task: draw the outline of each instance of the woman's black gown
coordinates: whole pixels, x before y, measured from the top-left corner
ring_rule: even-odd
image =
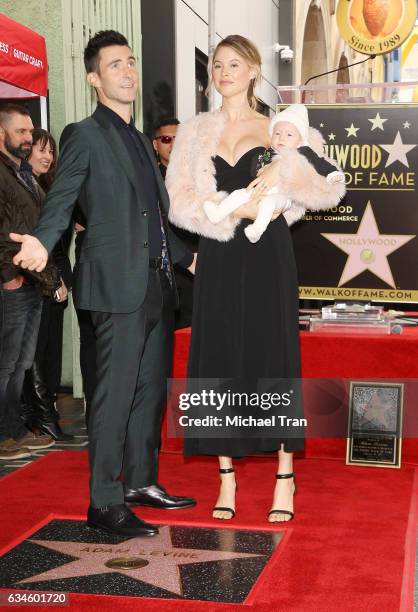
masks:
[[[194,289],[194,304],[188,370],[188,379],[217,378],[231,378],[233,389],[257,391],[257,379],[298,378],[300,374],[299,334],[298,329],[298,290],[296,269],[290,232],[283,216],[279,216],[275,221],[271,222],[258,242],[253,244],[247,238],[243,230],[251,221],[245,220],[240,223],[232,240],[225,242],[204,238],[200,238]],[[250,438],[243,429],[239,436],[225,439],[215,438],[196,438],[186,434],[184,447],[185,455],[203,454],[241,457],[249,454],[277,451],[283,441],[286,452],[303,450],[303,438],[282,438],[283,431],[276,427],[277,437]],[[254,159],[264,148],[258,147],[246,152],[233,167],[218,155],[214,159],[218,189],[230,192],[247,186],[254,179],[251,175]],[[289,407],[285,413],[289,416],[301,416],[301,405],[293,410],[299,414],[292,414]],[[257,416],[269,416],[262,411],[258,410]]]

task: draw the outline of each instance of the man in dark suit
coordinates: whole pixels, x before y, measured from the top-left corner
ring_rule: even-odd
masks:
[[[74,271],[73,294],[76,307],[90,311],[95,329],[97,357],[97,384],[92,402],[89,426],[90,490],[91,500],[86,524],[126,536],[154,535],[159,532],[156,526],[141,521],[128,507],[128,503],[164,508],[192,507],[196,502],[191,498],[171,496],[157,482],[157,466],[161,421],[172,357],[173,312],[177,299],[172,264],[179,263],[193,271],[194,259],[168,227],[167,220],[169,201],[151,146],[143,135],[136,130],[131,115],[131,105],[137,93],[138,75],[135,59],[126,39],[114,30],[97,33],[89,42],[84,54],[88,82],[96,89],[99,103],[92,117],[66,127],[63,133],[58,170],[34,236],[10,235],[23,246],[14,259],[24,268],[40,270],[46,263],[48,254],[68,225],[77,200],[87,225]],[[118,480],[123,471],[123,482]]]

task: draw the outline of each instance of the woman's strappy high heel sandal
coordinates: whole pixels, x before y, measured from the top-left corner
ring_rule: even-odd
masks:
[[[235,517],[235,513],[234,509],[227,507],[221,507],[217,506],[213,508],[213,512],[217,511],[221,511],[230,513],[230,517],[221,518],[223,517],[212,517],[218,520],[230,520],[234,518]],[[234,468],[223,468],[225,469],[220,468],[218,473],[223,474],[232,473],[235,471]]]
[[[287,522],[293,519],[294,517],[294,512],[288,511],[290,510],[272,509],[268,514],[268,519],[271,515],[276,514],[285,514],[290,516],[290,518],[286,521],[269,521],[272,522]],[[284,479],[293,478],[294,480],[294,484],[293,495],[297,494],[296,493],[295,476],[293,472],[292,473],[286,474],[276,474],[276,479]]]

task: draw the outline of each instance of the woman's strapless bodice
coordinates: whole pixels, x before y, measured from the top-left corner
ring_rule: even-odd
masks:
[[[265,150],[265,147],[259,146],[249,150],[239,158],[235,165],[231,166],[225,159],[218,155],[214,156],[214,161],[216,173],[215,175],[218,191],[225,191],[229,192],[246,187],[256,177],[253,175],[254,159],[258,157],[259,153]]]

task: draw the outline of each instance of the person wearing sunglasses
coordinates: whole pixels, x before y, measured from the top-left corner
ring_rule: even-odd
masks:
[[[164,180],[171,153],[176,135],[177,127],[180,123],[178,119],[173,117],[168,117],[160,120],[155,127],[153,141],[153,146],[157,157],[160,170]]]
[[[153,146],[156,154],[159,167],[164,181],[171,153],[176,137],[177,127],[180,123],[178,119],[173,117],[164,117],[157,122],[154,129]],[[175,329],[182,329],[191,325],[193,302],[193,290],[194,278],[192,274],[187,270],[175,265],[174,269],[179,299],[179,306],[175,314]],[[191,252],[197,252],[198,244],[199,239],[197,235],[170,224],[171,229],[183,242]]]

